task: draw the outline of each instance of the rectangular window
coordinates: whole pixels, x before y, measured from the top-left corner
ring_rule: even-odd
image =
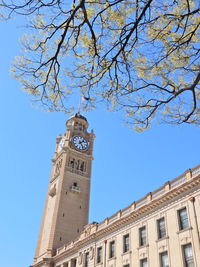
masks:
[[[140,260],[140,267],[148,267],[147,258]]]
[[[189,224],[187,212],[186,208],[185,208],[178,210],[179,224],[179,229],[181,230],[185,229],[189,227]]]
[[[89,252],[86,252],[85,254],[85,258],[84,267],[88,267],[89,259]]]
[[[115,255],[115,241],[111,241],[109,245],[109,258],[113,258]]]
[[[164,218],[162,218],[158,220],[157,223],[158,237],[158,239],[162,238],[166,236],[166,231],[165,222]]]
[[[129,234],[127,234],[123,236],[123,251],[124,253],[129,251]]]
[[[195,266],[194,263],[193,255],[192,250],[192,246],[190,243],[183,246],[183,248],[184,265],[186,267],[193,267]]]
[[[101,263],[102,261],[102,247],[98,247],[97,250],[97,263]]]
[[[147,241],[146,234],[146,227],[145,226],[139,229],[139,245],[142,246],[146,245]]]
[[[161,267],[169,267],[168,252],[166,251],[162,253],[160,253],[160,263]]]
[[[71,267],[76,267],[77,260],[75,259],[77,258],[72,258],[71,261],[71,265],[70,263]]]

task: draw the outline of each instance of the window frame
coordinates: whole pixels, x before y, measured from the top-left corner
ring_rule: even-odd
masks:
[[[161,239],[166,237],[167,236],[166,225],[165,221],[165,217],[163,217],[157,220],[157,235],[158,239]],[[160,223],[161,222],[163,222],[164,228],[163,226],[164,230],[163,230]]]
[[[115,240],[113,240],[109,242],[109,259],[113,258],[114,256],[115,258]]]
[[[72,258],[70,261],[70,266],[75,267],[77,266],[77,258]]]
[[[187,243],[187,244],[182,245],[183,261],[184,267],[195,267],[195,263],[193,251],[192,245],[191,243]],[[189,262],[192,258],[192,261],[188,263],[188,259],[186,253],[186,247],[189,247],[190,249],[190,254],[193,256],[189,258]],[[193,263],[193,265],[189,265],[192,263]]]
[[[147,245],[147,231],[146,226],[143,226],[139,228],[139,245],[140,247],[143,246]],[[145,235],[142,234],[145,233]],[[144,233],[143,231],[144,229]]]
[[[177,211],[178,213],[178,217],[179,229],[180,231],[185,229],[189,228],[189,221],[188,212],[186,207],[184,207],[182,208]],[[185,214],[183,214],[185,215],[181,214],[184,210]],[[186,215],[186,218],[182,217]],[[185,223],[186,222],[188,223]]]
[[[88,267],[89,265],[89,252],[87,252],[89,251],[85,252],[84,259],[84,267]]]
[[[129,251],[130,251],[130,235],[129,234],[125,234],[124,236],[123,234],[123,253],[125,253]]]
[[[102,246],[98,246],[100,247],[97,247],[96,263],[98,263],[96,264],[102,263],[102,255],[103,251]],[[99,253],[100,250],[100,255]]]
[[[144,259],[140,259],[140,267],[146,267],[147,266],[148,267],[148,262],[147,258],[142,258]],[[146,266],[142,265],[145,263],[146,263]]]
[[[163,251],[165,252],[161,252],[159,255],[160,261],[160,266],[163,267],[169,267],[170,266],[169,263],[169,256],[168,251]],[[168,265],[163,265],[163,260],[162,256],[165,256],[163,255],[167,255]]]

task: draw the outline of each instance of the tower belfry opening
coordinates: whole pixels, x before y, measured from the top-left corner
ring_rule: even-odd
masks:
[[[52,162],[52,167],[44,211],[36,250],[35,257],[36,262],[39,258],[52,257],[55,253],[56,249],[75,239],[88,223],[89,208],[90,188],[91,171],[93,156],[93,143],[95,136],[93,132],[94,131],[88,132],[88,123],[86,118],[79,113],[77,113],[66,122],[66,131],[63,135],[59,135],[56,140],[56,147],[54,156]]]

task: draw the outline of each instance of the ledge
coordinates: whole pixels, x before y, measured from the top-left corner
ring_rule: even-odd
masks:
[[[102,266],[103,264],[103,262],[98,262],[100,263],[96,263],[96,266]]]
[[[115,256],[111,258],[106,259],[108,260],[106,261],[116,260],[118,258]]]
[[[124,255],[132,254],[132,251],[130,250],[126,252],[124,252],[120,255],[122,256],[126,256]]]
[[[180,234],[189,230],[190,230],[194,229],[190,226],[186,228],[181,230],[177,231],[177,234]]]
[[[140,246],[137,248],[138,250],[149,247],[149,244],[145,244],[147,245]]]
[[[169,236],[165,236],[165,237],[157,239],[156,242],[161,242],[161,241],[169,239]]]

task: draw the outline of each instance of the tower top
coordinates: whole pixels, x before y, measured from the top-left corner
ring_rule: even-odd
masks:
[[[81,116],[80,112],[76,112],[78,113],[75,113],[72,117],[67,120],[66,125],[68,129],[73,128],[78,129],[78,128],[83,130],[83,131],[88,128],[88,122],[86,118],[82,115]]]
[[[80,112],[76,113],[74,113],[76,114],[71,117],[71,118],[76,117],[74,118],[79,118],[84,120],[87,121],[87,120],[84,116],[80,114]]]

